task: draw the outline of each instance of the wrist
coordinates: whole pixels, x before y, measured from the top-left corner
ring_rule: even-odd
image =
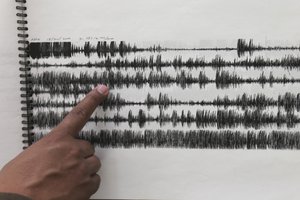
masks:
[[[16,185],[12,185],[8,182],[10,181],[2,181],[1,179],[0,188],[0,200],[11,200],[9,199],[16,200],[32,200],[30,193],[30,192],[25,190],[22,186]],[[3,198],[4,197],[6,198]],[[13,198],[14,197],[16,198]]]

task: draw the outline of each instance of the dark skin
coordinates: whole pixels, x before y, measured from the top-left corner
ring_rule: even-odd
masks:
[[[33,200],[64,200],[68,199],[77,200],[86,200],[97,191],[100,185],[100,177],[97,173],[101,166],[100,160],[95,154],[94,148],[89,142],[77,139],[79,133],[86,123],[98,105],[104,101],[108,94],[108,88],[100,84],[86,96],[64,119],[64,120],[45,137],[28,148],[7,164],[3,168],[0,172],[0,192],[9,193],[16,193],[30,198]]]

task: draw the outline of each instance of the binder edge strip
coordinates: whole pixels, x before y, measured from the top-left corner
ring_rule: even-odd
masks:
[[[25,149],[33,143],[34,132],[32,132],[33,128],[33,119],[32,90],[32,82],[30,81],[31,73],[28,48],[29,44],[28,37],[29,37],[27,23],[28,25],[27,17],[27,13],[26,0],[14,0],[17,4],[16,8],[17,12],[16,14],[17,18],[17,25],[18,49],[19,55],[18,53],[20,67],[19,69],[20,73],[21,95],[21,102],[22,106],[21,110],[22,114],[22,129],[23,133],[22,135],[23,139],[22,141],[24,145],[22,149]]]

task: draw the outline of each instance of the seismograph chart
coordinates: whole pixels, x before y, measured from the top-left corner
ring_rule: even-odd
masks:
[[[80,136],[99,147],[126,148],[169,148],[250,149],[300,149],[300,134],[297,130],[300,123],[300,94],[297,90],[300,84],[300,48],[299,44],[285,46],[281,45],[267,46],[256,43],[252,40],[237,39],[235,47],[178,47],[164,46],[159,43],[148,45],[122,41],[46,42],[33,42],[29,44],[31,76],[30,77],[32,100],[31,104],[33,109],[32,124],[34,126],[35,140],[39,139],[59,123],[78,102],[92,89],[99,83],[105,84],[110,87],[111,93],[106,101],[101,105],[97,109]]]

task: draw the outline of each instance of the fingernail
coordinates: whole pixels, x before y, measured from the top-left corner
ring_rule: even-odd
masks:
[[[109,92],[109,88],[107,86],[100,84],[96,87],[96,89],[99,93],[104,95],[107,96]]]

